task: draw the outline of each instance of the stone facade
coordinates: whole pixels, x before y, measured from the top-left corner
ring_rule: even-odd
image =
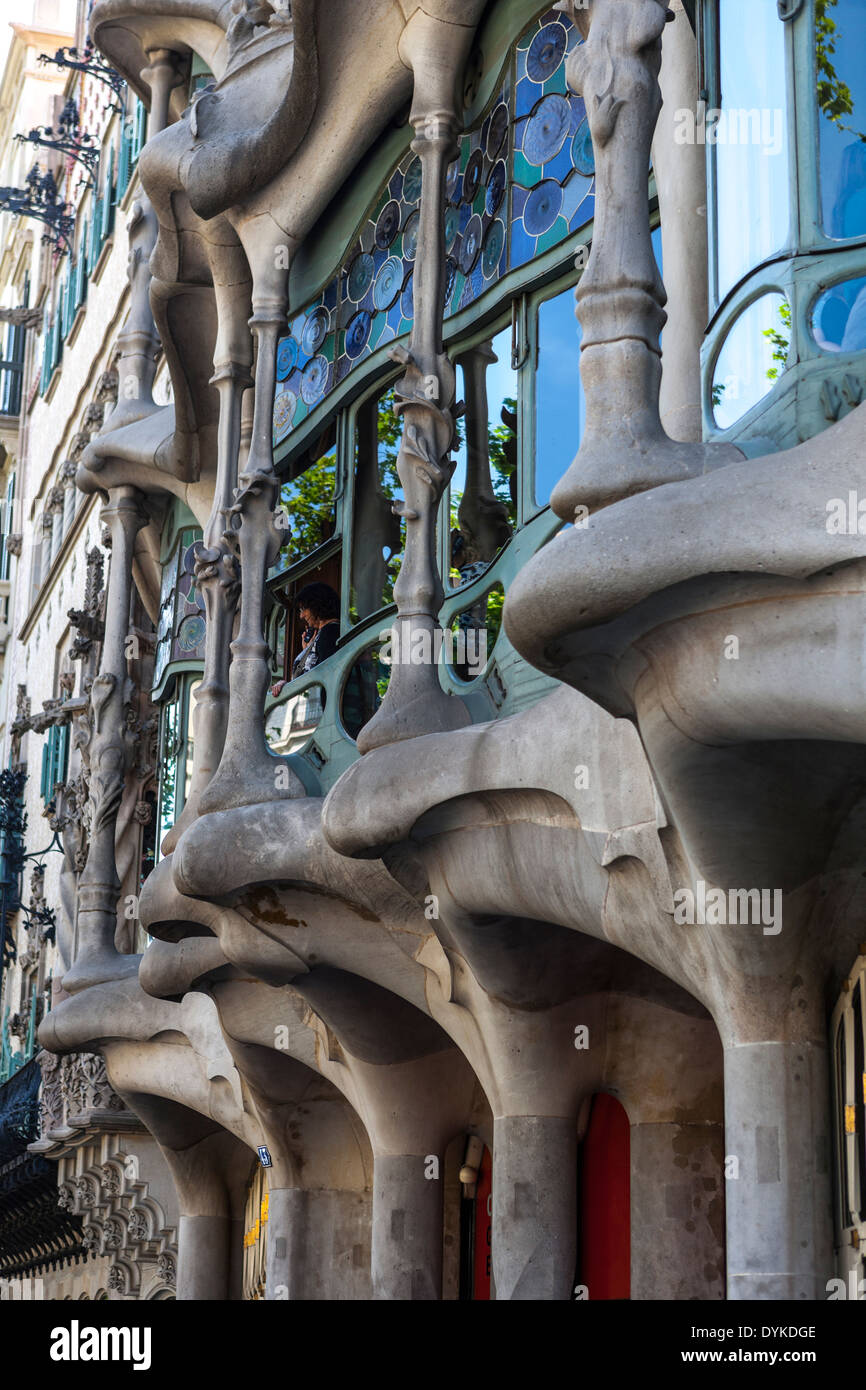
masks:
[[[29,902],[59,905],[50,957],[19,928],[17,969],[50,968],[53,994],[41,1022],[43,1125],[30,1150],[57,1160],[61,1206],[81,1216],[88,1279],[113,1297],[198,1299],[816,1300],[862,1265],[864,955],[860,922],[863,542],[857,521],[866,416],[853,385],[832,420],[815,405],[810,351],[841,389],[866,363],[854,299],[866,234],[846,202],[845,234],[797,229],[782,248],[747,244],[743,276],[787,257],[746,355],[731,357],[754,300],[724,282],[731,232],[726,158],[681,133],[730,58],[725,3],[650,0],[407,0],[175,1],[94,0],[92,39],[147,109],[147,132],[103,268],[100,350],[78,336],[29,413],[34,438],[56,411],[55,463],[34,491],[26,531],[39,537],[34,581],[17,580],[21,643],[31,653],[75,545],[80,574],[56,690],[25,689],[7,734],[16,767],[48,727],[69,727],[73,755],[47,793],[64,863],[31,879]],[[839,351],[791,286],[807,251],[852,283]],[[754,43],[789,45],[797,84],[779,108],[796,143],[815,8],[776,6]],[[744,144],[742,189],[780,177],[771,149]],[[829,524],[838,498],[854,506],[854,526]]]

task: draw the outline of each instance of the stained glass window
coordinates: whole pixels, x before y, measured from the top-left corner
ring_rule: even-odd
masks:
[[[584,103],[566,89],[565,68],[568,52],[583,41],[574,25],[558,11],[550,8],[515,44],[499,83],[480,120],[460,138],[459,153],[447,171],[445,222],[445,314],[449,317],[476,301],[505,274],[562,242],[594,216],[594,159]],[[420,159],[410,150],[402,157],[367,214],[336,275],[316,300],[292,318],[287,335],[278,343],[273,443],[284,441],[355,367],[384,345],[409,333],[413,317],[413,274],[417,243],[421,178]]]

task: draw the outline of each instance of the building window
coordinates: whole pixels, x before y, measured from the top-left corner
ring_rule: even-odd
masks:
[[[160,710],[158,811],[157,818],[155,852],[158,856],[160,844],[178,819],[189,794],[192,778],[194,747],[192,718],[195,696],[201,682],[198,673],[188,673],[177,678],[171,698],[164,702]],[[142,863],[143,874],[147,866]]]
[[[786,30],[774,4],[759,4],[749,7],[748,42],[744,34],[742,0],[719,0],[719,82],[718,105],[707,112],[706,140],[715,164],[716,195],[715,200],[717,255],[717,302],[722,301],[734,286],[754,268],[787,245],[790,223]],[[710,119],[720,109],[720,117]]]
[[[69,745],[69,727],[66,723],[50,726],[43,750],[41,781],[41,794],[43,802],[48,803],[53,800],[57,787],[65,783],[68,765]]]
[[[819,163],[822,222],[825,233],[831,238],[842,240],[866,234],[866,71],[862,60],[866,48],[866,10],[861,0],[815,0],[815,38],[816,90],[819,115]]]

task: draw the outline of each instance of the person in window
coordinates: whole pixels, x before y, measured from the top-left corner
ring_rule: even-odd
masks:
[[[295,679],[323,662],[335,652],[339,634],[339,596],[331,586],[322,582],[313,582],[303,587],[297,595],[296,600],[299,615],[305,625],[302,648],[292,665],[291,679]],[[286,684],[286,680],[279,680],[269,689],[272,696],[278,696]]]

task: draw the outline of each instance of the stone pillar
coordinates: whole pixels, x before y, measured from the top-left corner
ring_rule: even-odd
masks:
[[[668,437],[680,441],[701,441],[702,435],[701,378],[700,353],[708,315],[706,148],[698,144],[686,145],[675,143],[676,113],[681,110],[697,111],[698,96],[696,40],[681,0],[669,0],[677,19],[664,31],[660,80],[663,102],[655,133],[652,150],[659,200],[668,321],[662,336],[662,376],[660,392],[660,418]]]
[[[442,1179],[425,1178],[425,1155],[375,1154],[374,1161],[371,1268],[374,1300],[432,1301],[441,1299],[442,1284],[443,1230]]]
[[[492,1270],[497,1300],[569,1300],[573,1293],[577,1254],[576,1186],[577,1182],[577,1126],[573,1117],[521,1115],[496,1117],[494,1125],[493,1178]]]
[[[686,1124],[649,1122],[630,1125],[631,1255],[631,1299],[637,1301],[660,1300],[722,1300],[725,1296],[724,1224],[725,1214],[725,1187],[722,1168],[724,1135],[721,1124]]]
[[[138,490],[126,484],[112,489],[100,519],[109,524],[112,554],[106,600],[105,630],[100,674],[94,680],[91,692],[92,733],[89,746],[91,831],[87,861],[80,878],[77,949],[72,969],[64,976],[63,987],[70,993],[136,971],[138,956],[121,956],[115,949],[116,910],[120,889],[115,850],[115,832],[118,811],[124,791],[127,749],[124,719],[128,677],[126,652],[132,585],[132,564],[136,534],[147,519]]]
[[[168,112],[171,90],[180,85],[183,79],[179,57],[175,52],[167,48],[153,48],[147,50],[149,65],[141,71],[142,80],[150,86],[151,100],[147,135],[149,140],[164,129],[168,123]]]
[[[199,1215],[180,1214],[178,1237],[177,1300],[226,1301],[231,1297],[230,1286],[231,1256],[233,1244],[243,1235],[242,1225],[225,1214],[208,1213]]]
[[[652,138],[662,99],[659,81],[663,32],[667,18],[675,19],[664,0],[592,0],[587,41],[572,51],[565,70],[570,89],[584,96],[590,126],[596,165],[595,225],[591,253],[576,293],[582,335],[580,366],[586,402],[586,425],[578,454],[551,494],[551,508],[568,523],[584,515],[578,508],[596,508],[657,485],[693,476],[711,466],[742,458],[738,449],[671,441],[663,430],[659,413],[661,370],[660,334],[666,320],[665,292],[654,257],[649,222],[647,176]],[[587,11],[574,0],[563,0],[563,7],[585,28]]]
[[[163,854],[171,853],[184,830],[198,815],[201,795],[216,772],[225,744],[229,710],[229,674],[231,637],[240,591],[240,566],[232,533],[225,529],[236,489],[241,425],[241,404],[244,391],[250,384],[249,361],[230,360],[217,366],[212,381],[221,395],[217,448],[217,474],[212,509],[201,541],[194,546],[196,583],[204,597],[206,620],[205,666],[193,709],[194,763],[189,794],[180,817],[163,842]]]
[[[219,768],[200,796],[199,807],[202,814],[231,807],[306,795],[303,785],[289,765],[268,752],[264,731],[264,703],[269,681],[269,650],[264,634],[264,594],[268,571],[275,561],[286,532],[278,512],[279,485],[272,458],[272,407],[276,366],[276,344],[285,322],[285,299],[275,294],[254,291],[251,325],[256,343],[252,436],[249,451],[229,515],[229,535],[240,556],[241,580],[239,629],[230,649],[232,656],[229,679],[231,713]]]
[[[110,431],[139,419],[159,409],[153,401],[152,391],[159,341],[150,304],[150,261],[158,236],[157,218],[150,200],[142,190],[133,202],[127,224],[129,240],[128,277],[131,286],[129,311],[122,331],[118,336],[119,357],[117,361],[118,389],[116,404],[105,423]],[[151,65],[142,70],[141,77],[151,88],[152,99],[148,133],[150,138],[163,128],[167,122],[170,91],[182,81],[176,57],[167,49],[149,50]]]
[[[834,1276],[830,1144],[829,1066],[826,1046],[820,1042],[763,1041],[725,1047],[725,1120],[728,1300],[824,1300],[827,1281]]]
[[[455,369],[442,347],[445,259],[444,215],[446,170],[458,151],[457,136],[460,124],[455,107],[456,78],[471,30],[429,20],[429,25],[413,26],[400,56],[413,68],[415,87],[410,119],[415,133],[411,147],[420,160],[422,173],[417,249],[413,286],[414,319],[408,347],[397,347],[390,354],[406,371],[395,387],[395,409],[403,418],[403,432],[396,466],[405,497],[393,507],[406,523],[405,551],[393,594],[398,616],[394,619],[390,682],[381,706],[357,737],[359,752],[427,733],[460,728],[470,721],[462,701],[445,693],[440,684],[434,646],[444,591],[437,561],[435,527],[439,501],[455,467],[450,455],[454,439],[455,407]]]

